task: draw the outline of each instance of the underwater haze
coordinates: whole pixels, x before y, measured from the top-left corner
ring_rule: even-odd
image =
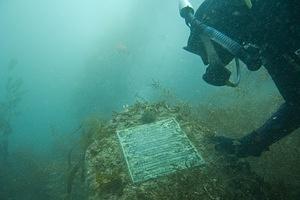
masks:
[[[8,75],[7,67],[11,59],[18,61],[13,76],[22,78],[23,82],[22,88],[27,91],[19,105],[22,114],[16,120],[15,134],[11,137],[17,137],[14,144],[23,145],[28,145],[34,148],[39,146],[43,149],[50,139],[47,131],[51,125],[59,126],[63,130],[67,130],[75,125],[84,115],[100,111],[106,116],[110,115],[113,110],[120,110],[124,104],[130,104],[135,100],[135,94],[151,98],[150,86],[153,80],[160,80],[169,85],[182,91],[189,87],[190,94],[184,94],[188,97],[193,97],[196,89],[200,90],[198,86],[201,82],[195,74],[201,69],[201,64],[198,59],[188,55],[180,48],[185,45],[188,32],[183,26],[178,14],[177,1],[150,1],[144,2],[132,0],[121,1],[98,1],[94,0],[84,1],[39,1],[31,0],[29,1],[0,1],[1,17],[1,78],[3,86]],[[189,63],[198,62],[197,68]],[[5,95],[4,87],[0,93]]]
[[[0,0],[0,130],[0,141],[2,145],[0,151],[0,200],[66,199],[84,199],[88,197],[88,190],[75,181],[71,196],[65,194],[71,191],[69,184],[74,181],[67,178],[69,157],[72,152],[76,159],[83,155],[79,147],[83,142],[85,151],[89,146],[81,140],[86,124],[92,121],[101,124],[109,121],[114,116],[138,102],[165,102],[169,105],[188,104],[195,113],[217,132],[228,133],[229,136],[236,137],[242,136],[261,125],[279,106],[283,101],[273,82],[264,69],[251,73],[243,66],[242,71],[242,80],[239,88],[216,87],[206,84],[201,78],[206,69],[200,57],[189,53],[182,49],[187,43],[190,31],[178,13],[178,2],[174,0],[75,0]],[[262,160],[249,160],[256,173],[262,175],[275,163],[286,163],[280,160],[273,160],[268,157]],[[293,177],[284,168],[269,172],[269,177],[273,177],[274,173],[278,174],[280,182]],[[201,4],[203,0],[193,0],[195,8]],[[211,113],[211,108],[222,113],[222,115]],[[295,174],[295,183],[299,184],[299,174]],[[295,140],[283,142],[295,145]],[[282,155],[289,153],[289,149],[284,149]],[[295,156],[285,162],[294,162]],[[291,167],[295,172],[297,167]],[[227,107],[231,113],[227,114]]]

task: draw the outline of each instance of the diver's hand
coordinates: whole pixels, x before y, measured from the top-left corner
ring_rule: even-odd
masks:
[[[227,85],[228,82],[230,78],[231,73],[228,69],[221,65],[209,65],[206,69],[206,71],[204,75],[202,76],[203,80],[209,84],[216,86],[223,86]]]
[[[211,139],[211,140],[215,145],[215,150],[223,154],[231,154],[241,158],[243,157],[254,156],[260,156],[263,151],[267,149],[261,147],[261,145],[257,144],[250,143],[246,143],[240,142],[244,140],[238,140],[222,136],[217,136]]]
[[[222,136],[215,136],[217,137],[213,137],[211,140],[215,145],[216,152],[217,151],[221,153],[234,154],[236,153],[236,144],[235,146],[236,140]]]

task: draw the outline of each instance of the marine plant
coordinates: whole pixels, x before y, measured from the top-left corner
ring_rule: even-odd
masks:
[[[75,179],[80,175],[81,184],[85,179],[85,163],[84,163],[86,155],[86,151],[90,144],[98,138],[105,137],[105,135],[110,133],[110,130],[108,129],[105,121],[100,119],[97,117],[90,117],[82,122],[82,124],[77,128],[75,133],[79,133],[79,139],[73,145],[70,149],[68,155],[68,169],[66,175],[66,199],[72,199],[72,193]]]
[[[11,125],[15,117],[17,117],[19,113],[19,106],[22,99],[25,93],[24,89],[23,88],[23,80],[16,75],[14,71],[18,62],[16,59],[12,59],[9,63],[7,68],[8,72],[8,77],[6,81],[5,90],[5,97],[0,103],[0,156],[4,159],[2,160],[6,161],[9,153],[8,150],[9,139],[9,135],[13,132],[12,125]]]
[[[50,166],[48,162],[43,162],[45,158],[42,158],[38,155],[33,152],[32,149],[24,148],[20,148],[10,153],[11,160],[14,160],[4,167],[0,167],[0,195],[1,199],[41,199],[45,200],[52,199],[58,199],[56,198],[50,198],[54,195],[51,187],[49,187],[51,179],[50,177],[55,172]]]
[[[159,80],[152,79],[152,84],[151,82],[150,86],[153,90],[158,100],[155,101],[165,101],[169,103],[176,103],[177,101],[176,95],[174,93],[171,89],[164,86],[162,84]]]
[[[286,191],[274,192],[278,190],[278,186],[270,184],[255,172],[251,168],[250,163],[246,160],[240,160],[233,156],[224,156],[214,150],[214,145],[208,141],[212,136],[216,134],[213,124],[208,125],[213,122],[208,120],[199,114],[198,110],[186,103],[179,103],[172,106],[164,102],[159,102],[151,103],[142,101],[127,107],[122,112],[114,114],[113,118],[110,122],[110,126],[122,129],[143,124],[141,117],[144,112],[149,111],[155,112],[158,120],[170,117],[176,118],[181,127],[194,145],[201,153],[206,162],[205,166],[179,171],[174,174],[137,184],[132,184],[118,142],[117,138],[115,134],[107,134],[104,140],[99,138],[88,148],[86,160],[88,173],[87,184],[89,188],[89,194],[91,199],[124,199],[133,200],[144,199],[148,200],[165,199],[181,199],[205,199],[209,200],[232,199],[281,199],[286,195]],[[210,112],[211,107],[204,107],[201,111]],[[219,113],[216,107],[214,117],[224,117],[224,115],[217,116]],[[231,119],[224,118],[224,123],[231,123]]]
[[[155,121],[157,116],[156,117],[156,113],[153,111],[149,110],[145,110],[142,115],[141,118],[141,122],[144,124],[151,123]]]

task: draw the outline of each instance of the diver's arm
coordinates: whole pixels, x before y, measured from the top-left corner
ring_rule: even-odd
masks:
[[[235,154],[240,157],[246,157],[251,155],[255,156],[259,156],[263,151],[268,150],[269,146],[291,133],[300,127],[300,101],[299,103],[300,95],[300,72],[295,65],[290,63],[284,57],[278,56],[268,61],[265,66],[285,101],[286,101],[261,127],[249,134],[236,141],[232,139],[223,137],[219,137],[215,139],[216,149],[221,152],[225,152]]]
[[[234,154],[239,157],[260,156],[264,151],[268,150],[271,145],[291,133],[295,130],[300,126],[300,117],[299,113],[300,111],[300,107],[296,107],[285,102],[273,116],[261,127],[249,134],[245,136],[238,140],[236,140],[222,136],[216,137],[213,140],[216,145],[216,150],[222,153]]]
[[[240,139],[239,141],[241,145],[237,150],[237,155],[240,156],[254,155],[259,156],[263,151],[268,150],[271,145],[291,133],[295,130],[300,126],[300,107],[288,104],[289,103],[284,103],[272,117],[267,120],[264,125],[255,131],[248,135]]]

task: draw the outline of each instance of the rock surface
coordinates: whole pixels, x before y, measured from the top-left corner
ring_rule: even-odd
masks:
[[[99,134],[93,143],[87,149],[85,161],[86,173],[86,184],[88,191],[88,200],[137,200],[141,199],[154,200],[160,199],[181,200],[186,199],[190,200],[203,199],[213,200],[224,199],[280,199],[280,196],[273,195],[273,191],[277,188],[272,188],[251,170],[248,163],[244,160],[239,160],[234,157],[221,155],[215,152],[213,145],[208,142],[210,137],[215,134],[212,130],[208,129],[201,120],[194,116],[189,106],[185,104],[170,106],[163,102],[150,104],[145,102],[139,102],[132,106],[126,107],[122,113],[115,113],[111,121],[106,125],[105,130],[109,133],[103,134]],[[116,133],[116,129],[122,129],[163,119],[170,117],[174,117],[178,122],[193,144],[202,155],[207,164],[203,166],[177,172],[173,174],[138,184],[132,184],[129,174]]]

